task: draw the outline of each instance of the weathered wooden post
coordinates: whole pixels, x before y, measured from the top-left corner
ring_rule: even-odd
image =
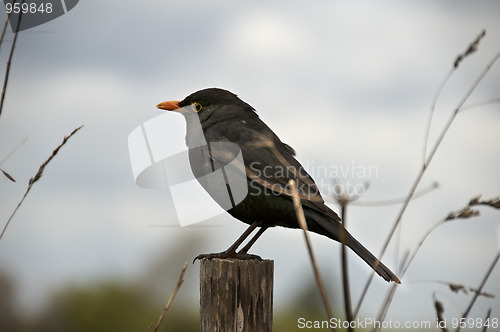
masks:
[[[268,260],[209,259],[202,259],[200,263],[200,298],[201,332],[227,331],[258,332],[272,331],[273,279],[274,261]]]

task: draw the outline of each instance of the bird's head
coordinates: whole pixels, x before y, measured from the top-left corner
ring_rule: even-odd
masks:
[[[250,112],[255,114],[253,107],[243,101],[234,94],[229,91],[218,88],[208,88],[193,93],[185,98],[181,101],[171,101],[163,102],[157,105],[159,109],[178,112],[187,117],[197,114],[201,123],[205,122],[208,118],[213,117],[218,118],[218,120],[228,118],[235,112],[239,113],[241,116],[241,112],[246,113]]]

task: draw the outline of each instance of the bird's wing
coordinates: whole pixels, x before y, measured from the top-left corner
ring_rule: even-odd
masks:
[[[326,206],[317,186],[312,178],[294,157],[295,153],[291,147],[281,142],[277,135],[259,119],[244,122],[238,121],[219,123],[214,124],[205,130],[205,135],[207,142],[227,142],[236,143],[241,150],[245,165],[247,177],[264,187],[279,193],[291,199],[291,191],[288,186],[289,180],[293,179],[297,185],[302,204],[327,215],[336,220],[340,220],[336,213]],[[227,149],[212,149],[210,157],[218,162],[227,163],[235,159],[236,153]]]

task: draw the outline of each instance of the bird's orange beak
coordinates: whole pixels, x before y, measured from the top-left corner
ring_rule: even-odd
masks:
[[[156,107],[159,109],[172,111],[180,108],[178,104],[180,102],[178,101],[168,101],[160,103]]]

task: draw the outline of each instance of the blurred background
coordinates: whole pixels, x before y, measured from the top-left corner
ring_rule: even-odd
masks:
[[[60,18],[19,33],[0,123],[0,168],[16,178],[15,184],[0,174],[0,225],[2,229],[25,192],[29,180],[67,134],[80,125],[85,125],[58,153],[29,194],[0,241],[0,331],[146,331],[150,323],[155,322],[174,287],[182,265],[200,253],[224,251],[247,226],[225,214],[191,227],[180,227],[169,190],[146,190],[135,185],[131,170],[127,142],[129,133],[142,123],[160,114],[154,105],[165,100],[181,100],[190,93],[210,86],[228,89],[253,106],[261,117],[283,141],[295,148],[298,159],[320,183],[329,184],[335,176],[346,186],[371,184],[359,201],[371,202],[405,196],[422,166],[424,134],[430,107],[439,86],[455,60],[484,28],[487,32],[476,53],[465,59],[443,90],[436,108],[429,141],[432,145],[456,105],[500,47],[500,1],[314,1],[235,2],[217,1],[150,1],[134,2],[85,0]],[[402,228],[382,260],[395,271],[405,250],[413,250],[425,232],[441,219],[467,205],[471,198],[481,194],[485,200],[500,196],[499,104],[491,104],[459,113],[421,183],[420,190],[439,182],[439,187],[411,203],[403,219]],[[482,206],[478,217],[446,223],[429,236],[404,277],[386,317],[389,321],[436,321],[433,293],[443,302],[447,319],[461,316],[473,294],[453,293],[442,281],[477,287],[500,248],[499,210]],[[274,324],[275,331],[298,331],[298,318],[326,320],[301,232],[277,228],[267,231],[253,248],[253,253],[275,261]],[[365,246],[378,255],[401,205],[349,206],[348,229]],[[199,330],[199,263],[188,265],[184,283],[166,317],[162,331]],[[340,275],[340,246],[324,237],[312,235],[313,245],[337,317],[344,316]],[[500,269],[496,267],[484,289],[497,298],[480,297],[469,317],[483,318],[490,307],[493,317],[500,318]],[[500,63],[495,65],[470,97],[468,104],[500,97]],[[360,311],[360,316],[376,318],[389,285],[376,277]],[[353,304],[357,302],[371,269],[353,254],[349,255]],[[5,66],[14,34],[9,27],[0,50],[0,63]],[[180,130],[170,133],[174,144],[184,141],[184,119],[177,114],[170,114]],[[335,211],[340,211],[331,198],[325,197]],[[326,168],[334,172],[327,174],[318,171]]]

